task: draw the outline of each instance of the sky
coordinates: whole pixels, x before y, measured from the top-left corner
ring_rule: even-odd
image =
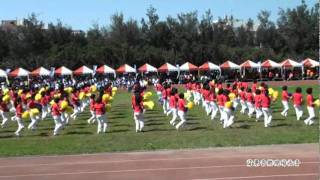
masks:
[[[146,10],[151,6],[157,9],[160,20],[165,20],[169,15],[173,17],[180,13],[184,13],[193,11],[197,11],[200,18],[208,9],[210,9],[215,20],[226,15],[232,15],[239,19],[246,20],[250,18],[257,20],[257,14],[262,10],[267,10],[271,12],[271,16],[270,19],[275,21],[278,16],[279,8],[287,9],[288,8],[293,8],[302,3],[301,0],[0,0],[0,20],[20,19],[28,17],[31,13],[35,13],[39,19],[47,23],[51,22],[55,23],[60,20],[66,25],[70,26],[74,29],[79,30],[87,30],[94,26],[92,24],[98,24],[101,26],[105,26],[110,24],[110,16],[116,13],[123,13],[126,20],[132,18],[138,20],[140,23],[141,18],[146,18]],[[310,7],[314,5],[318,0],[306,0],[307,5]]]

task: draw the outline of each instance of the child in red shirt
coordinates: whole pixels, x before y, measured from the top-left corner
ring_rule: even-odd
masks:
[[[302,90],[299,86],[298,88],[297,86],[296,91],[292,96],[294,107],[296,114],[297,120],[300,120],[301,116],[302,118],[303,112],[302,107],[303,97],[301,91],[302,93]]]
[[[98,123],[97,135],[98,134],[102,132],[104,132],[105,133],[107,129],[107,123],[105,113],[106,115],[106,109],[105,105],[102,101],[102,97],[100,97],[102,96],[98,97],[94,105],[95,115],[96,113],[96,119]]]
[[[217,105],[215,101],[216,101],[216,99],[215,88],[213,87],[212,86],[209,92],[209,103],[211,114],[211,120],[214,120],[217,114],[218,110],[219,110]]]
[[[174,126],[175,124],[175,122],[177,118],[177,103],[178,99],[177,99],[176,95],[178,91],[176,88],[172,88],[170,95],[169,102],[169,112],[166,114],[168,114],[172,113],[173,116],[170,122],[170,124]]]
[[[178,112],[178,116],[181,121],[175,126],[177,130],[184,126],[186,122],[185,116],[186,110],[187,112],[186,103],[184,98],[184,94],[182,93],[180,93],[179,96],[178,105],[177,103]]]
[[[132,106],[134,113],[134,117],[136,128],[136,132],[142,132],[144,125],[143,111],[144,109],[142,98],[142,97],[139,91],[135,90],[137,91],[134,91],[134,95],[132,97]]]
[[[20,132],[24,127],[24,125],[22,120],[23,106],[22,108],[21,98],[19,97],[17,97],[17,100],[16,98],[14,104],[15,110],[15,114],[14,119],[17,123],[18,124],[18,128],[15,132],[15,134],[16,136],[20,136]]]
[[[0,112],[2,119],[1,127],[3,128],[6,127],[7,123],[8,123],[8,119],[9,111],[8,104],[5,102],[4,102],[2,98],[4,97],[2,96],[0,96]]]
[[[78,99],[79,94],[77,90],[75,89],[73,89],[71,96],[71,103],[73,107],[73,112],[74,110],[73,114],[72,114],[69,116],[75,120],[77,117],[77,116],[81,111],[81,104],[79,98]]]
[[[248,108],[246,102],[246,94],[245,87],[242,86],[240,89],[239,95],[240,99],[241,108],[240,112],[243,114],[244,114],[247,108]]]
[[[224,119],[224,106],[226,101],[227,103],[227,99],[226,97],[223,93],[224,90],[223,89],[219,89],[218,92],[217,98],[217,102],[219,110],[220,116],[220,122],[222,123]]]
[[[288,92],[287,91],[287,86],[283,86],[282,89],[282,100],[283,108],[284,108],[282,112],[281,113],[282,116],[287,117],[287,113],[289,109],[289,106],[288,101],[290,97]]]
[[[314,102],[312,94],[312,88],[307,88],[306,92],[307,94],[306,100],[307,106],[307,108],[309,116],[304,122],[306,125],[312,125],[314,122],[314,120],[313,120],[315,116],[314,106]]]
[[[54,133],[53,134],[54,136],[58,135],[58,131],[63,127],[63,123],[61,119],[61,110],[59,106],[59,100],[60,102],[59,98],[56,98],[55,97],[54,102],[51,107],[51,114],[55,123]]]
[[[88,119],[87,123],[88,121],[88,124],[91,124],[95,122],[96,116],[94,107],[95,103],[95,94],[92,94],[90,97],[89,107],[91,115],[92,116]]]
[[[263,94],[260,95],[261,100],[261,104],[262,110],[264,117],[264,125],[265,127],[269,127],[271,123],[272,119],[272,113],[270,107],[271,102],[271,98],[269,96],[268,90],[265,90]]]
[[[257,88],[255,94],[254,99],[256,115],[256,121],[259,121],[260,117],[263,115],[261,107],[261,91],[258,89]]]
[[[254,105],[254,98],[251,88],[248,88],[246,94],[245,93],[245,98],[249,113],[248,111],[248,114],[249,118],[251,118],[255,110]]]

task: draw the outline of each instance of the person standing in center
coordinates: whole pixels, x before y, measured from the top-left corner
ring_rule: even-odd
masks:
[[[271,98],[269,96],[268,90],[265,90],[263,94],[261,94],[261,104],[262,110],[264,117],[264,125],[265,127],[269,127],[271,123],[272,119],[272,113],[270,107],[271,102]]]
[[[287,117],[288,112],[289,108],[289,106],[288,101],[290,97],[287,91],[287,86],[283,86],[282,89],[282,100],[283,108],[284,108],[282,112],[281,113],[282,116]]]
[[[301,106],[303,101],[302,90],[300,87],[297,87],[295,93],[292,95],[294,107],[296,114],[297,120],[301,120],[300,119],[303,115],[303,113],[302,106]]]
[[[177,104],[178,108],[178,116],[181,121],[175,126],[177,130],[184,126],[186,122],[185,116],[186,110],[187,112],[186,103],[184,98],[184,94],[182,93],[180,93],[179,95],[178,106]]]
[[[102,100],[102,96],[99,96],[96,101],[94,105],[94,108],[96,116],[97,124],[98,122],[97,134],[101,133],[101,132],[105,133],[107,129],[106,113],[106,109],[105,105]]]
[[[311,125],[315,122],[313,120],[315,116],[314,105],[312,93],[312,88],[307,88],[306,92],[307,94],[306,100],[307,106],[307,108],[309,116],[304,122],[306,125]]]
[[[136,129],[136,132],[141,132],[143,131],[144,123],[143,112],[144,108],[141,94],[140,90],[134,90],[134,95],[132,97],[132,106],[134,113],[134,117]]]

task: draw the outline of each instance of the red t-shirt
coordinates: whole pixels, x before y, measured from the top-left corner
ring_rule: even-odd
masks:
[[[313,104],[313,96],[309,94],[308,94],[306,98],[307,106],[311,107],[315,106]]]
[[[143,110],[143,102],[141,101],[138,105],[136,102],[136,97],[134,96],[132,96],[132,107],[134,111],[134,112],[141,113]]]
[[[156,91],[162,91],[163,88],[161,84],[158,83],[158,85],[157,83],[155,87]]]
[[[212,102],[216,100],[216,96],[214,92],[210,91],[209,94],[209,101]]]
[[[59,105],[56,103],[54,103],[51,108],[52,116],[60,116],[61,115],[60,110],[61,112]]]
[[[22,117],[23,109],[22,104],[19,104],[15,107],[16,111],[16,116],[20,118]]]
[[[223,94],[219,94],[221,95],[217,95],[217,99],[219,107],[220,106],[224,106],[226,101],[227,101],[227,99],[225,95]]]
[[[257,108],[261,108],[261,95],[256,95],[254,98],[255,104],[256,109]]]
[[[3,102],[1,102],[0,105],[0,109],[4,112],[9,112],[9,110],[7,104]]]
[[[245,101],[246,99],[246,93],[244,91],[240,91],[239,95],[241,100]]]
[[[250,103],[253,103],[254,102],[254,98],[252,93],[248,93],[247,91],[246,96],[246,101]]]
[[[27,106],[29,109],[36,108],[36,102],[35,104],[34,100],[30,100],[27,105]]]
[[[94,106],[95,102],[94,99],[90,99],[90,110],[93,111],[94,111]]]
[[[105,104],[103,103],[95,103],[94,106],[95,111],[96,115],[104,115],[105,113],[106,107],[105,109]]]
[[[71,101],[73,105],[79,105],[79,101],[78,94],[76,93],[72,93],[71,97]]]
[[[42,106],[46,106],[49,102],[47,98],[46,97],[42,97],[40,101],[40,103]]]
[[[288,101],[289,97],[289,95],[287,91],[282,91],[282,101]]]
[[[293,97],[293,101],[294,105],[302,105],[303,97],[301,93],[295,93],[291,96]]]
[[[162,91],[162,97],[163,99],[167,99],[167,97],[168,95],[166,90],[164,88]]]
[[[205,101],[209,101],[210,91],[205,89],[203,89],[202,94]]]
[[[178,111],[184,111],[185,112],[186,111],[185,104],[185,100],[183,99],[179,99],[178,102]]]
[[[254,92],[254,94],[257,88],[257,84],[253,83],[255,84],[252,84],[252,92]]]
[[[171,95],[169,99],[169,107],[172,108],[176,108],[177,100],[175,95]]]
[[[270,108],[270,104],[271,102],[270,97],[265,95],[261,95],[261,104],[262,108]]]

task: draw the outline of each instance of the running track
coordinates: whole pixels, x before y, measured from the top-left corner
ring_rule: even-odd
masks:
[[[279,145],[244,147],[216,148],[188,150],[179,150],[144,152],[114,153],[107,153],[84,155],[44,156],[4,158],[0,158],[0,180],[9,179],[51,180],[56,179],[78,180],[115,179],[159,179],[163,180],[174,179],[194,179],[231,180],[237,179],[246,180],[305,180],[313,180],[319,179],[319,148],[317,144],[301,144],[299,145]],[[246,160],[250,158],[294,159],[298,159],[302,162],[299,167],[263,167],[255,168],[246,166]]]

